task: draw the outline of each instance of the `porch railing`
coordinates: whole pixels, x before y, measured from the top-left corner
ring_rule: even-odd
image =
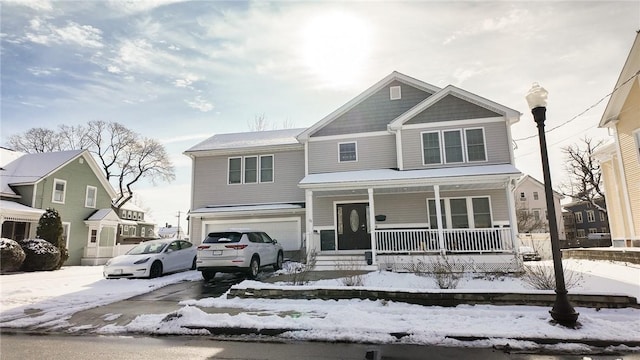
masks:
[[[448,252],[471,253],[500,252],[513,251],[511,228],[485,228],[483,229],[442,229],[444,246],[444,250]],[[441,252],[437,229],[384,229],[375,231],[377,253],[420,253]]]

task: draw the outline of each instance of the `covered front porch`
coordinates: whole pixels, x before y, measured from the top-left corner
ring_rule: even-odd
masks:
[[[515,226],[516,218],[512,190],[512,186],[519,173],[514,166],[470,166],[466,173],[448,177],[436,176],[442,171],[434,170],[397,171],[390,169],[309,175],[300,184],[306,191],[307,253],[315,253],[322,269],[330,270],[332,261],[337,268],[355,264],[361,268],[390,268],[400,271],[412,271],[418,263],[427,264],[443,258],[456,259],[460,263],[474,264],[473,271],[518,271],[515,253],[518,247]]]

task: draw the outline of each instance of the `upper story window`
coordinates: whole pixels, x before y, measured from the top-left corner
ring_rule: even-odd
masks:
[[[443,163],[443,157],[445,163],[456,163],[486,161],[487,159],[483,128],[475,128],[471,129],[464,129],[464,137],[463,130],[450,130],[422,132],[423,165],[439,164]]]
[[[484,128],[476,128],[474,129],[466,129],[465,134],[467,153],[467,159],[469,162],[482,161],[487,161],[485,142],[484,137]]]
[[[587,212],[587,216],[588,222],[595,222],[595,214],[594,210],[588,210]]]
[[[53,190],[52,198],[52,202],[57,203],[64,204],[65,202],[66,190],[66,181],[64,180],[58,179],[54,179]]]
[[[122,210],[121,214],[121,218],[124,219],[126,218],[126,210]]]
[[[538,200],[539,199],[539,195],[538,192],[534,191],[533,194],[533,196],[534,200]]]
[[[339,162],[352,162],[357,161],[357,146],[356,142],[350,142],[346,143],[338,143],[339,149]]]
[[[274,181],[274,155],[258,155],[254,156],[238,157],[228,158],[228,184],[243,184],[268,183]]]
[[[583,223],[583,217],[581,212],[576,212],[575,215],[576,223]]]
[[[605,213],[601,211],[599,213],[600,221],[605,221],[606,219]]]
[[[129,209],[129,211],[127,211],[127,217],[128,219],[132,219],[132,213]]]
[[[93,186],[87,186],[86,188],[85,207],[91,208],[95,208],[96,206],[97,188]]]
[[[525,192],[520,192],[520,201],[526,201],[526,196]]]
[[[391,86],[390,89],[390,100],[397,100],[401,99],[401,86]]]

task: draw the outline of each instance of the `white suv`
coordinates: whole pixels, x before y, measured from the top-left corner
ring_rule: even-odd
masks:
[[[282,269],[283,255],[283,250],[280,244],[263,232],[250,230],[231,230],[223,232],[215,232],[209,233],[197,250],[196,269],[202,273],[203,278],[207,281],[213,279],[217,272],[235,272],[246,271],[250,278],[255,278],[258,274],[260,267],[270,265],[276,270]]]

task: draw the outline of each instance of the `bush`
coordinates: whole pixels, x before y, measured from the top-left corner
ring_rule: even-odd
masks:
[[[0,241],[0,271],[1,273],[18,271],[22,265],[24,261],[26,256],[24,251],[19,244],[15,241],[10,239],[2,238]]]
[[[41,239],[26,239],[19,242],[26,256],[25,260],[22,265],[22,271],[48,271],[57,269],[60,259],[60,252],[57,247],[45,240]]]
[[[56,209],[48,208],[44,214],[40,218],[36,233],[37,237],[45,240],[57,247],[60,253],[59,261],[55,268],[56,269],[61,268],[64,263],[68,258],[68,252],[63,241],[63,228],[60,216]]]
[[[529,286],[534,289],[543,290],[554,290],[556,285],[555,280],[555,269],[553,266],[533,265],[524,265],[524,272],[522,275],[522,280]],[[579,285],[583,279],[581,274],[565,268],[563,266],[563,272],[565,280],[565,285],[566,289],[570,289]]]

